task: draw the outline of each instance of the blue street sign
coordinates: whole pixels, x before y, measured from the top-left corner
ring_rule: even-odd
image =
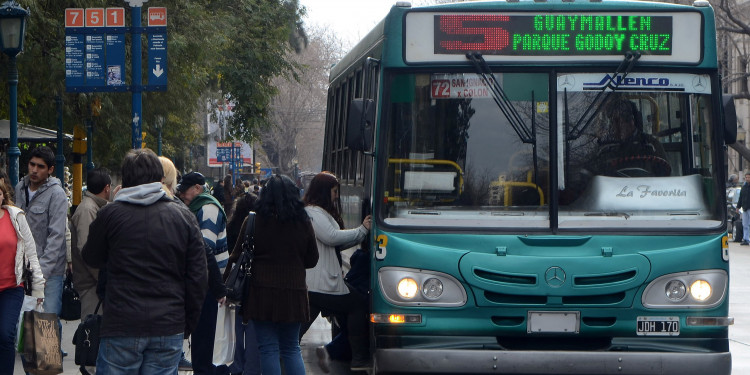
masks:
[[[217,157],[217,162],[231,162],[233,161],[232,157],[234,157],[234,160],[238,160],[241,166],[242,160],[242,150],[241,146],[234,146],[234,155],[232,155],[232,147],[217,147],[216,155]]]
[[[75,34],[71,33],[66,35],[65,44],[65,60],[66,86],[83,86],[85,83],[85,34]]]
[[[167,37],[166,32],[163,33],[148,33],[148,40],[149,44],[148,53],[148,86],[152,86],[154,90],[159,90],[162,85],[164,90],[166,90],[168,72],[167,65]]]

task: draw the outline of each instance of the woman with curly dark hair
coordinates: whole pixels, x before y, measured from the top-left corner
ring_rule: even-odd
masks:
[[[305,278],[305,270],[315,266],[319,258],[314,232],[303,204],[299,198],[299,190],[291,179],[285,176],[276,175],[268,180],[255,206],[254,253],[249,284],[242,302],[242,315],[244,323],[252,320],[256,333],[262,371],[264,375],[280,374],[280,358],[284,363],[286,374],[304,374],[305,370],[298,339],[301,323],[307,321],[310,315]],[[231,264],[237,261],[242,251],[242,240],[237,239],[227,269],[231,269]],[[239,233],[241,238],[247,223],[246,219]]]

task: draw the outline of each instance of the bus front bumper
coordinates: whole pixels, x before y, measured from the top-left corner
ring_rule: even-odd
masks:
[[[656,374],[703,375],[707,374],[718,375],[731,374],[731,352],[625,352],[577,351],[521,351],[442,349],[401,349],[378,349],[375,353],[374,371],[379,374],[418,373],[503,374],[592,374],[645,375]]]

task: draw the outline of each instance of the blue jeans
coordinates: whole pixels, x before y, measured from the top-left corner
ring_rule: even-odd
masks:
[[[750,210],[743,210],[742,215],[743,237],[743,241],[745,241],[750,242]]]
[[[96,365],[97,373],[112,375],[177,375],[179,362],[181,357],[183,341],[183,333],[177,335],[146,337],[105,337],[101,339]]]
[[[285,373],[288,375],[305,375],[305,369],[299,345],[299,335],[301,323],[297,322],[293,323],[279,323],[264,321],[252,321],[255,327],[260,355],[261,366],[263,375],[281,375],[280,360],[284,362]]]
[[[246,324],[241,323],[243,318],[239,309],[236,310],[235,331],[236,339],[234,361],[229,367],[230,373],[241,373],[244,375],[260,375],[261,371],[260,358],[254,324],[251,321]]]
[[[62,305],[63,278],[62,274],[57,276],[51,276],[46,279],[44,294],[45,297],[43,306],[44,312],[51,313],[60,314]]]
[[[24,297],[24,290],[20,286],[0,291],[0,374],[13,374],[15,362],[15,342],[17,330],[17,325]]]

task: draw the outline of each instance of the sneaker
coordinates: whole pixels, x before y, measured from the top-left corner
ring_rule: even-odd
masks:
[[[178,365],[178,370],[181,371],[191,371],[193,370],[192,363],[184,357],[182,357]]]
[[[744,239],[741,243],[741,245],[746,246],[750,245],[750,243],[748,241],[744,241]]]
[[[322,371],[326,374],[330,372],[330,358],[329,354],[327,350],[324,346],[318,346],[315,350],[318,360],[318,364]]]

